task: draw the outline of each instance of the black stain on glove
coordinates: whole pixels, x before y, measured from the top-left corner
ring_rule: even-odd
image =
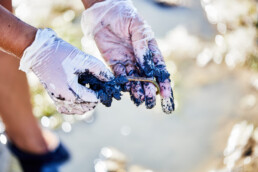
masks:
[[[145,75],[147,77],[153,77],[154,75],[154,68],[155,68],[153,60],[153,55],[151,51],[147,51],[143,57],[143,66],[142,66],[138,64],[137,65],[139,69],[141,74]]]
[[[101,81],[94,76],[88,71],[83,72],[85,73],[80,73],[78,79],[78,83],[79,83],[84,86],[88,84],[90,89],[94,90],[97,94],[98,97],[103,105],[110,107],[112,102],[112,98],[119,100],[121,99],[121,91],[124,91],[125,89],[125,83],[129,82],[125,76],[119,76],[112,80],[107,82]]]
[[[167,78],[170,82],[170,75],[166,69],[164,65],[158,65],[155,67],[154,74],[155,78],[156,78],[158,83],[161,83],[164,82]]]

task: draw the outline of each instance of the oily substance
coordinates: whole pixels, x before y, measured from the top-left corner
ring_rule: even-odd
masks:
[[[126,77],[124,76],[119,76],[112,80],[108,82],[105,82],[101,81],[91,74],[90,72],[86,71],[86,72],[79,74],[78,83],[82,84],[80,85],[88,86],[88,87],[96,92],[99,99],[102,104],[108,107],[110,107],[112,102],[112,98],[116,98],[114,99],[119,100],[121,99],[121,91],[125,91],[125,85],[128,81]]]
[[[112,80],[108,82],[105,82],[101,81],[94,76],[88,71],[85,72],[80,74],[79,75],[78,82],[82,85],[86,86],[96,92],[99,99],[102,104],[108,107],[110,107],[112,103],[112,99],[114,98],[118,100],[122,99],[121,98],[121,91],[128,91],[126,87],[129,82],[129,81],[126,76],[121,75]],[[165,91],[167,91],[171,93],[171,97],[165,98],[162,99],[162,108],[165,113],[170,113],[174,110],[173,93],[172,89],[170,88],[167,89],[165,85],[169,84],[170,81],[168,72],[160,70],[159,68],[155,68],[154,73],[158,81],[163,82],[165,83],[160,84],[161,88]],[[156,102],[154,101],[153,101],[151,95],[150,97],[146,96],[145,98],[146,103],[146,107],[150,106],[154,106],[156,105],[151,102]],[[144,83],[144,87],[149,87],[151,83],[145,82]],[[132,99],[135,103],[139,105],[141,103],[136,100],[138,99]],[[130,83],[139,82],[141,81],[134,81]],[[144,90],[141,91],[144,92]],[[148,95],[147,92],[146,95]],[[131,98],[133,97],[132,95]]]
[[[139,67],[141,71],[141,73],[143,73],[148,77],[154,77],[159,84],[161,92],[160,91],[161,97],[161,104],[162,108],[165,113],[169,114],[175,109],[173,91],[170,84],[171,80],[170,79],[170,75],[166,69],[166,67],[163,58],[159,57],[157,59],[157,55],[154,54],[158,51],[157,50],[153,50],[154,53],[147,51],[143,57],[143,63],[144,65],[141,69],[139,65]],[[149,94],[151,96],[147,96],[148,90],[154,90],[150,88],[151,83],[150,85],[149,83],[144,83],[145,93],[145,103],[147,108],[150,109],[154,107],[156,102],[154,98],[153,94]]]

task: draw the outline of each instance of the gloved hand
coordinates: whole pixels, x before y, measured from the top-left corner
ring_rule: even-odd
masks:
[[[35,73],[42,83],[50,96],[54,101],[57,107],[57,109],[60,113],[71,114],[82,114],[93,109],[97,105],[98,101],[96,93],[92,90],[82,85],[78,84],[78,75],[87,71],[102,81],[108,81],[114,78],[112,72],[99,60],[92,56],[86,54],[56,36],[55,32],[50,29],[38,29],[35,40],[24,52],[20,64],[20,70],[27,72],[31,70]]]
[[[165,63],[160,51],[154,38],[154,35],[150,27],[138,14],[135,8],[130,0],[104,0],[106,1],[96,3],[91,7],[83,12],[81,24],[85,37],[92,35],[101,53],[104,58],[112,68],[116,76],[118,75],[137,76],[149,77],[151,78],[155,77],[160,87],[162,102],[162,108],[165,113],[171,113],[174,109],[174,99],[169,77],[170,75],[166,69]],[[145,101],[146,107],[149,108],[153,108],[156,103],[156,89],[154,85],[150,83],[131,82],[131,83],[127,85],[127,90],[130,91],[131,97],[137,106]]]

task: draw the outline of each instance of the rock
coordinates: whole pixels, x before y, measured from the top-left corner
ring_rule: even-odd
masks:
[[[155,0],[155,2],[163,6],[174,6],[178,5],[178,1],[176,0]]]
[[[167,7],[182,6],[187,6],[192,2],[188,0],[155,0],[156,3],[162,6]]]
[[[142,167],[138,165],[133,165],[129,167],[129,170],[127,170],[127,163],[126,165],[127,160],[126,155],[121,152],[115,148],[111,147],[103,147],[100,152],[99,159],[95,160],[95,172],[153,172],[152,170]]]
[[[224,167],[218,170],[214,170],[211,172],[234,172],[241,171],[250,172],[254,172],[258,171],[258,127],[255,128],[253,124],[250,124],[245,121],[235,125],[233,128],[229,137],[227,146],[224,151]]]

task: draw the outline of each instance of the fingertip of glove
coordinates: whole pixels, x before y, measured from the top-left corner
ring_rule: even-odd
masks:
[[[147,109],[151,109],[155,107],[156,103],[156,101],[155,97],[147,97],[146,95],[145,100],[145,105]]]
[[[162,98],[161,103],[162,108],[163,112],[167,114],[171,114],[175,109],[174,101],[173,97],[170,97],[166,98]]]

